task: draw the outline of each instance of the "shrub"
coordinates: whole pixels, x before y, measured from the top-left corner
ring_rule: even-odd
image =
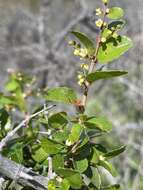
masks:
[[[77,97],[77,93],[72,89],[68,87],[62,87],[40,90],[35,89],[33,83],[35,82],[34,78],[28,76],[18,72],[10,71],[10,78],[5,87],[8,93],[6,94],[0,93],[0,118],[1,122],[0,139],[0,150],[3,155],[18,163],[22,164],[27,167],[32,167],[33,170],[44,176],[48,176],[48,181],[47,188],[50,190],[67,190],[71,189],[92,190],[113,190],[120,189],[120,185],[116,184],[111,185],[102,183],[102,168],[108,171],[111,175],[116,176],[116,170],[110,162],[110,160],[121,153],[125,151],[125,145],[109,151],[106,145],[99,143],[98,137],[108,134],[112,129],[112,124],[108,119],[102,116],[90,115],[86,115],[86,104],[88,100],[89,89],[99,80],[117,77],[127,74],[127,71],[115,70],[104,70],[104,65],[116,60],[130,48],[132,47],[132,41],[126,36],[120,34],[120,32],[125,25],[125,21],[122,19],[124,12],[122,8],[118,7],[109,7],[109,0],[102,0],[102,8],[96,9],[96,16],[99,17],[95,24],[99,31],[97,36],[96,43],[83,33],[76,31],[71,31],[71,35],[76,39],[69,41],[69,45],[72,46],[74,55],[80,57],[80,68],[77,77],[78,79],[77,84],[81,87],[83,94],[81,97]],[[55,102],[60,103],[67,104],[75,107],[75,114],[71,116],[65,111],[50,113],[50,109],[54,108]],[[29,103],[28,99],[31,98],[44,101],[44,106],[36,106],[36,108],[32,108],[32,114],[28,116]],[[17,110],[26,117],[20,124],[13,124],[13,111]],[[46,106],[52,103],[54,101],[54,105],[50,106]]]

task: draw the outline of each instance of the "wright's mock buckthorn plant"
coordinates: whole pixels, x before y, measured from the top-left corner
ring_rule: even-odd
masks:
[[[73,54],[79,57],[80,65],[77,77],[77,82],[81,89],[82,89],[83,95],[77,98],[77,96],[74,90],[68,87],[61,87],[38,91],[33,88],[33,83],[35,80],[20,73],[12,72],[10,79],[6,85],[6,90],[9,92],[8,95],[0,94],[0,118],[1,122],[0,139],[0,150],[2,154],[13,160],[26,166],[31,167],[41,175],[48,176],[49,180],[47,186],[48,190],[72,190],[76,189],[83,190],[113,190],[120,189],[120,184],[103,184],[102,168],[108,171],[111,175],[116,176],[116,172],[109,160],[125,151],[125,146],[122,146],[109,151],[106,145],[97,143],[97,139],[101,136],[111,131],[112,125],[105,117],[86,114],[86,106],[88,98],[89,90],[94,83],[98,80],[121,76],[127,74],[127,71],[113,70],[103,70],[103,65],[107,64],[117,59],[128,50],[132,47],[132,41],[127,37],[119,34],[121,30],[124,26],[125,22],[122,18],[124,14],[123,8],[117,7],[109,7],[109,0],[102,0],[102,7],[96,9],[96,14],[97,18],[95,24],[99,31],[97,35],[96,40],[92,40],[83,33],[76,31],[71,31],[72,36],[76,39],[69,41],[69,45],[74,49]],[[26,116],[28,111],[27,100],[30,96],[36,97],[36,95],[41,95],[36,98],[44,98],[46,103],[57,102],[68,104],[75,107],[76,112],[74,116],[70,116],[64,111],[53,113],[41,112],[33,120],[33,116],[26,122],[26,126],[23,130],[22,136],[16,137],[16,141],[13,139],[7,143],[6,138],[13,129],[9,127],[12,121],[11,110],[18,109]],[[42,107],[38,107],[32,112],[34,113],[38,112]],[[98,63],[98,70],[96,66]]]

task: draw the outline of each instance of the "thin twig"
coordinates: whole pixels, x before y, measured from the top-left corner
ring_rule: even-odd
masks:
[[[55,107],[55,105],[51,105],[51,106],[45,108],[41,110],[40,111],[33,114],[29,116],[24,120],[16,127],[6,135],[7,136],[3,138],[0,143],[0,152],[1,152],[3,148],[11,138],[12,137],[15,135],[18,130],[22,128],[25,124],[29,122],[29,120],[41,114],[42,113],[51,109],[54,107]]]
[[[102,27],[101,25],[99,33],[97,37],[97,41],[95,53],[92,59],[89,67],[88,74],[93,73],[91,72],[95,69],[94,68],[98,61],[97,57],[98,55],[99,50],[101,43],[101,36],[104,29],[104,26],[106,14],[107,5],[104,4],[104,8],[103,19]],[[88,93],[90,84],[88,81],[85,81],[84,86],[84,93],[82,99],[82,104],[85,108],[86,105]]]

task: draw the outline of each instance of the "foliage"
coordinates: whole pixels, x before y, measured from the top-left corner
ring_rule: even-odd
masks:
[[[35,80],[23,74],[13,71],[11,73],[10,78],[5,87],[7,94],[0,93],[0,118],[1,122],[0,139],[4,139],[7,135],[9,131],[13,130],[16,126],[11,124],[13,119],[13,110],[17,110],[26,116],[29,109],[28,104],[28,100],[31,96],[38,99],[44,99],[45,103],[63,103],[76,108],[76,112],[73,117],[64,111],[49,114],[46,111],[38,115],[35,119],[31,119],[21,131],[13,139],[9,141],[3,149],[2,153],[9,158],[28,167],[31,167],[40,174],[45,175],[49,177],[49,182],[46,187],[50,190],[68,190],[72,189],[103,190],[115,190],[120,189],[120,185],[116,184],[103,184],[102,180],[102,167],[115,177],[117,173],[114,167],[110,162],[111,159],[125,151],[125,146],[117,147],[110,151],[105,145],[97,143],[96,139],[100,136],[102,136],[111,131],[112,125],[108,119],[102,116],[90,115],[86,114],[86,108],[87,98],[91,84],[94,84],[98,80],[121,76],[128,73],[125,71],[111,70],[103,70],[102,64],[106,64],[118,58],[128,50],[132,46],[132,42],[128,37],[120,35],[119,32],[125,23],[122,19],[124,12],[120,7],[114,7],[108,8],[109,1],[105,0],[102,0],[103,9],[96,9],[96,15],[100,17],[95,23],[99,31],[97,38],[96,44],[86,35],[77,31],[72,31],[71,35],[75,37],[78,41],[70,41],[69,43],[74,49],[74,54],[86,63],[81,63],[81,68],[78,75],[78,84],[80,85],[83,92],[83,96],[78,98],[75,91],[68,87],[61,87],[41,90],[40,92],[35,88],[33,84]],[[41,109],[41,105],[32,110],[34,114]],[[52,171],[55,174],[50,177],[48,168],[52,167]],[[97,64],[101,65],[100,69],[95,68]],[[50,165],[49,157],[52,161],[52,166]]]

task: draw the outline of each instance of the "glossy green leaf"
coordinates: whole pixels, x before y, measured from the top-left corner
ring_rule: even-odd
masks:
[[[92,156],[90,162],[94,164],[97,164],[99,161],[100,155],[98,151],[97,152],[96,148],[93,148],[93,151]]]
[[[67,114],[64,112],[60,112],[55,114],[54,114],[48,118],[48,123],[50,127],[55,128],[63,128],[68,122],[67,118]]]
[[[40,163],[46,159],[48,158],[48,154],[45,152],[43,148],[39,147],[40,148],[36,148],[33,153],[32,156],[32,157],[36,162]]]
[[[125,21],[123,20],[116,20],[118,21],[114,21],[108,24],[108,29],[112,31],[117,31],[123,28],[125,24]]]
[[[68,141],[72,144],[73,144],[77,141],[78,141],[81,135],[83,128],[83,126],[79,124],[75,124],[75,126],[74,124],[71,130],[71,132],[69,136]]]
[[[85,172],[88,167],[88,160],[86,159],[82,159],[84,160],[80,160],[75,162],[76,170],[80,172],[81,174],[82,172],[83,174],[84,170]]]
[[[99,172],[97,168],[93,167],[91,167],[92,171],[92,174],[91,183],[95,185],[93,186],[95,186],[99,189],[101,186],[101,177]]]
[[[60,168],[63,168],[64,166],[64,159],[63,155],[59,154],[58,154],[54,156],[53,157],[52,161],[53,163],[53,167],[54,171],[56,171]]]
[[[86,159],[89,155],[90,157],[92,150],[91,149],[91,145],[88,141],[86,144],[79,148],[77,148],[75,155],[75,159],[77,160],[81,160]]]
[[[72,189],[80,189],[82,185],[82,179],[81,175],[77,173],[77,174],[71,176],[66,178],[69,182],[70,185]]]
[[[56,154],[60,152],[62,151],[60,150],[64,147],[63,146],[57,143],[50,139],[46,138],[44,138],[43,140],[42,138],[41,145],[41,146],[47,154]]]
[[[70,185],[67,179],[63,179],[63,180],[59,188],[56,189],[58,190],[69,190],[70,186]]]
[[[116,156],[117,156],[125,151],[126,147],[127,146],[123,146],[119,148],[105,154],[104,153],[104,157],[107,157],[105,158],[110,159]]]
[[[103,117],[94,117],[90,119],[85,122],[85,126],[92,129],[98,129],[105,132],[108,132],[112,130],[112,125],[110,121]]]
[[[69,104],[73,104],[76,100],[77,98],[75,93],[71,88],[65,87],[56,87],[58,88],[49,89],[45,97],[47,99],[45,100],[51,101],[64,103]]]
[[[109,13],[108,15],[107,13],[107,17],[111,19],[119,19],[124,16],[124,10],[122,8],[118,7],[111,7]]]
[[[69,135],[69,130],[65,128],[65,129],[58,131],[53,134],[53,139],[58,142],[63,143],[68,139]]]
[[[61,168],[57,169],[57,174],[61,176],[66,178],[69,177],[73,176],[74,175],[79,174],[79,172],[75,170],[66,168]]]
[[[92,83],[92,82],[102,79],[106,79],[110,78],[117,77],[127,74],[127,72],[125,71],[120,71],[116,70],[118,71],[97,71],[93,73],[88,74],[86,78],[88,82]]]
[[[108,39],[105,43],[102,43],[101,48],[100,46],[98,54],[97,58],[98,56],[98,61],[101,63],[107,63],[112,61],[118,58],[130,49],[133,45],[133,44],[130,38],[129,38],[125,36],[118,36],[118,38],[117,39],[113,38],[112,37]]]
[[[112,176],[116,177],[117,173],[115,169],[112,164],[104,160],[100,160],[98,164],[100,166],[101,166],[107,170]]]
[[[90,55],[93,55],[95,51],[95,48],[93,42],[84,34],[80,32],[76,31],[72,31],[71,33],[84,45]]]

